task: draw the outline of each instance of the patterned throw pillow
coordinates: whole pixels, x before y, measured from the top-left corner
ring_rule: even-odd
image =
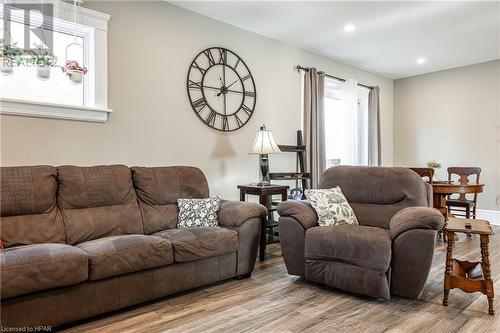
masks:
[[[347,200],[339,187],[328,189],[315,189],[305,190],[305,195],[317,213],[318,217],[318,222],[320,226],[327,226],[343,224],[359,224],[352,207],[348,204]]]
[[[218,213],[221,196],[216,196],[218,197],[203,199],[179,199],[177,200],[179,212],[178,217],[177,228],[185,228],[208,227],[216,227],[218,224]]]

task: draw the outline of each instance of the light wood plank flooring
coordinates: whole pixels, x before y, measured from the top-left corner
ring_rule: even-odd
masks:
[[[433,265],[421,300],[411,300],[395,297],[390,301],[375,300],[350,294],[308,282],[303,279],[287,274],[278,244],[268,247],[271,258],[262,263],[257,262],[255,270],[251,278],[243,280],[232,280],[170,297],[98,318],[66,329],[66,332],[218,332],[407,332],[500,332],[500,307],[496,306],[497,316],[488,316],[486,297],[479,293],[468,294],[452,289],[448,308],[441,305],[445,255],[445,244],[438,240]],[[465,238],[462,234],[456,244],[455,257],[477,260],[480,255],[477,236]],[[492,269],[496,291],[500,294],[500,236],[491,236],[490,246]]]

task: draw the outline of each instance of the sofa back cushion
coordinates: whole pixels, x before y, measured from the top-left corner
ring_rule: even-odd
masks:
[[[57,172],[56,168],[49,166],[25,166],[21,167],[0,167],[0,237],[6,247],[42,243],[64,243],[65,236],[60,213],[56,203],[57,184],[56,180]]]
[[[62,213],[66,234],[67,243],[73,245],[102,237],[126,234],[144,234],[141,216],[132,180],[131,171],[128,167],[121,165],[112,165],[110,166],[78,167],[74,166],[62,166],[58,168],[58,181],[59,185],[58,204]]]
[[[320,179],[318,188],[331,188],[339,186],[353,209],[361,225],[381,227],[388,229],[390,220],[399,210],[412,206],[428,206],[427,192],[425,184],[416,173],[407,168],[389,167],[373,167],[340,166],[330,168],[324,172]]]
[[[143,218],[145,234],[148,234],[167,229],[175,228],[177,223],[177,199],[182,198],[182,199],[205,198],[209,197],[209,190],[207,181],[203,172],[199,169],[194,167],[180,166],[175,166],[171,167],[132,167],[134,185],[136,189]]]

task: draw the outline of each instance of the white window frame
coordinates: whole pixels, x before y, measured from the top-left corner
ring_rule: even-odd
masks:
[[[84,49],[90,51],[84,53],[84,62],[89,69],[88,74],[84,76],[84,106],[79,106],[58,104],[6,98],[0,98],[0,114],[37,117],[76,120],[98,122],[106,122],[112,110],[108,108],[107,83],[107,38],[109,15],[84,8],[78,6],[77,25],[77,35],[84,37],[85,42]],[[45,0],[44,3],[51,3],[54,7],[54,31],[74,34],[73,15],[73,5],[59,0],[49,1]],[[26,3],[30,0],[12,0],[4,3]],[[12,15],[12,20],[23,22],[22,17],[17,18]]]

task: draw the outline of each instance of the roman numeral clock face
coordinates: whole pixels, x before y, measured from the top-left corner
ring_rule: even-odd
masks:
[[[210,127],[217,130],[227,132],[239,129],[249,121],[254,111],[256,102],[256,92],[254,80],[244,61],[233,52],[224,48],[214,47],[200,52],[193,61],[189,69],[187,87],[189,97],[193,110],[202,121]]]

